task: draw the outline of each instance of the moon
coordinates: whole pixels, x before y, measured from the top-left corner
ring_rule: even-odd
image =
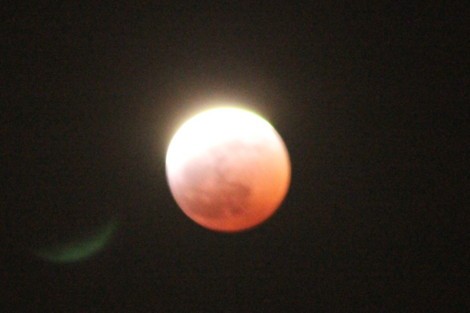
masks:
[[[117,227],[117,222],[113,220],[100,228],[95,233],[76,240],[41,248],[35,251],[35,255],[47,261],[57,263],[70,263],[84,260],[94,255],[104,248],[104,247],[109,241]]]
[[[286,196],[290,184],[291,168],[288,151],[281,137],[269,122],[253,112],[232,106],[211,109],[198,114],[186,121],[177,131],[170,142],[166,156],[166,171],[169,188],[176,202],[184,213],[196,223],[210,230],[231,233],[250,229],[264,222],[274,214]]]

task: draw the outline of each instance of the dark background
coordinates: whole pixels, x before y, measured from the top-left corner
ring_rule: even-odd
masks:
[[[364,5],[326,1],[309,5],[200,5],[154,5],[143,0],[134,5],[47,3],[34,5],[25,1],[2,8],[1,109],[0,121],[2,170],[0,294],[2,312],[334,312],[338,311],[383,312],[465,311],[465,282],[468,277],[468,222],[463,216],[468,207],[468,166],[468,142],[464,142],[464,124],[468,122],[468,36],[463,36],[468,9],[444,1],[426,5],[394,2]],[[247,232],[231,235],[212,232],[197,226],[181,212],[171,197],[165,178],[164,157],[171,136],[181,122],[214,98],[241,102],[269,120],[285,140],[292,162],[292,185],[279,211],[266,223]],[[30,253],[32,248],[71,232],[97,226],[116,216],[121,224],[108,247],[87,261],[62,265],[44,262]]]

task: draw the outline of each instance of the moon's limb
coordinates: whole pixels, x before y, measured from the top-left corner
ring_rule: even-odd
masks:
[[[117,220],[112,220],[101,228],[94,234],[88,237],[60,244],[54,246],[41,248],[35,251],[35,254],[39,257],[45,260],[56,263],[68,263],[85,260],[100,251],[107,244],[117,228],[118,224]]]

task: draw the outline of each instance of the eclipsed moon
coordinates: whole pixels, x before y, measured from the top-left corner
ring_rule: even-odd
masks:
[[[186,121],[175,134],[168,147],[166,158],[166,170],[167,178],[172,195],[183,212],[196,223],[208,229],[224,232],[236,232],[254,227],[262,223],[274,214],[286,196],[290,184],[291,170],[290,161],[287,149],[281,137],[267,121],[255,113],[235,107],[222,107],[208,110],[198,114]]]

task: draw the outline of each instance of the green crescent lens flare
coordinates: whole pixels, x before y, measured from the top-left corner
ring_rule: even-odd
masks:
[[[70,263],[84,260],[92,256],[104,248],[104,247],[110,240],[118,225],[117,220],[112,220],[101,228],[94,234],[88,237],[57,245],[51,247],[47,247],[36,250],[35,254],[44,260],[56,263]]]

